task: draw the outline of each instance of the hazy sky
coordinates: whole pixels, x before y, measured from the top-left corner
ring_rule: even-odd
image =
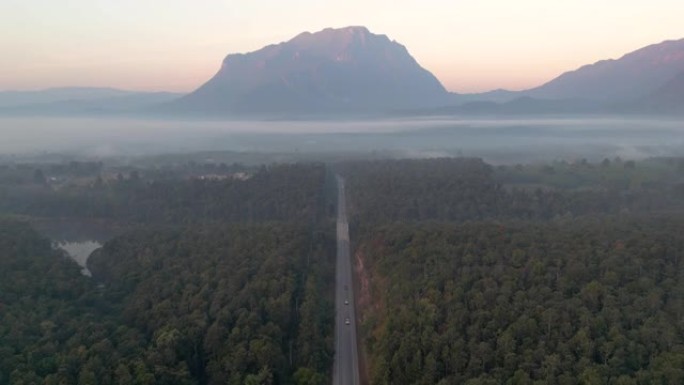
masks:
[[[227,53],[253,51],[265,45],[286,40],[305,30],[313,32],[328,27],[366,25],[373,33],[382,33],[405,45],[417,60],[440,79],[449,90],[460,92],[482,91],[499,88],[520,89],[536,86],[567,70],[605,58],[615,58],[640,47],[665,40],[684,38],[684,1],[679,0],[281,0],[0,0],[0,89],[34,89],[59,86],[105,86],[142,90],[190,91],[212,76]]]

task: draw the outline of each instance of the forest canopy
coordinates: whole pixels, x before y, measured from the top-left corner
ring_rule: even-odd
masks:
[[[680,159],[651,159],[639,162],[608,159],[596,164],[584,161],[526,165],[490,165],[477,158],[350,162],[337,166],[347,179],[349,203],[361,302],[362,329],[371,384],[654,384],[678,384],[684,381],[684,222],[684,162]]]
[[[492,165],[475,158],[363,161],[328,164],[279,164],[257,167],[234,165],[190,164],[163,168],[127,166],[116,168],[97,162],[0,166],[0,215],[13,218],[0,220],[0,384],[252,384],[317,385],[330,383],[333,358],[334,291],[335,279],[334,173],[340,173],[346,180],[361,341],[371,384],[681,384],[684,380],[684,271],[682,262],[684,243],[684,160],[676,159],[580,161],[527,165]],[[77,265],[31,225],[66,218],[118,229],[87,261],[93,278],[82,276]]]

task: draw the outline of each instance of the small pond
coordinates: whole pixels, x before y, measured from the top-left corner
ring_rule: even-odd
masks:
[[[55,242],[54,245],[59,248],[65,251],[73,260],[79,264],[82,273],[87,276],[91,276],[91,272],[87,267],[87,261],[92,252],[101,247],[102,247],[102,244],[96,241],[90,240],[75,242],[63,241]]]
[[[87,276],[91,276],[91,273],[87,267],[87,261],[91,254],[106,242],[122,232],[124,227],[103,221],[72,219],[36,219],[31,222],[37,230],[52,241],[54,247],[64,250],[81,268],[82,273]]]

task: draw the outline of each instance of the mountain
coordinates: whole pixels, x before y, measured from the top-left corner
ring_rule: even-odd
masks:
[[[111,88],[67,87],[63,88],[55,88],[33,91],[4,91],[0,92],[0,108],[7,108],[16,107],[39,104],[44,104],[69,100],[92,100],[101,99],[124,96],[134,94],[134,92],[115,89]]]
[[[207,114],[309,114],[363,112],[374,112],[405,108],[417,108],[447,104],[451,96],[433,74],[422,68],[403,46],[384,35],[375,35],[364,27],[348,27],[339,29],[327,29],[314,33],[305,32],[286,42],[267,46],[255,52],[228,55],[216,75],[195,91],[167,106],[169,110]]]
[[[163,92],[140,92],[106,88],[54,88],[37,91],[8,91],[0,92],[0,114],[9,115],[71,115],[94,114],[114,114],[143,112],[152,106],[178,99],[182,94]]]
[[[684,39],[647,46],[615,60],[605,60],[589,65],[584,66],[574,71],[568,72],[537,88],[524,92],[527,95],[535,98],[556,99],[585,99],[608,102],[622,102],[639,99],[653,92],[684,71]]]
[[[132,92],[109,88],[58,88],[39,91],[0,91],[0,114],[35,115],[131,114],[218,116],[311,117],[320,116],[394,114],[480,114],[485,115],[534,114],[681,114],[684,106],[684,39],[668,41],[639,49],[615,60],[605,60],[565,73],[543,85],[526,91],[497,90],[479,94],[458,94],[447,92],[437,78],[417,63],[404,46],[383,35],[374,34],[364,27],[349,27],[338,29],[329,28],[315,33],[304,32],[288,41],[268,46],[250,53],[227,55],[215,76],[190,94]]]
[[[631,109],[638,112],[649,113],[659,113],[676,114],[680,115],[684,114],[684,72],[682,72],[651,93],[631,104]]]
[[[595,102],[581,99],[535,99],[528,96],[519,96],[512,100],[488,100],[484,97],[479,100],[469,101],[456,105],[434,108],[404,111],[404,116],[421,115],[460,115],[469,116],[473,115],[480,116],[540,116],[545,115],[562,116],[582,114],[582,115],[608,113],[614,112],[604,106]]]

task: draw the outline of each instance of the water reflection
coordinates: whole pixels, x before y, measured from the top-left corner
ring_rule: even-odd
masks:
[[[82,268],[82,273],[87,276],[91,276],[91,273],[87,267],[87,262],[92,252],[101,247],[106,242],[122,232],[125,227],[110,222],[82,219],[46,219],[35,219],[31,222],[35,229],[52,241],[54,247],[64,250],[68,255],[72,259]]]
[[[96,241],[89,240],[89,241],[72,242],[64,241],[56,242],[55,246],[65,251],[73,260],[79,264],[82,273],[87,276],[93,276],[87,266],[87,261],[92,252],[101,247],[102,247],[102,244]]]

